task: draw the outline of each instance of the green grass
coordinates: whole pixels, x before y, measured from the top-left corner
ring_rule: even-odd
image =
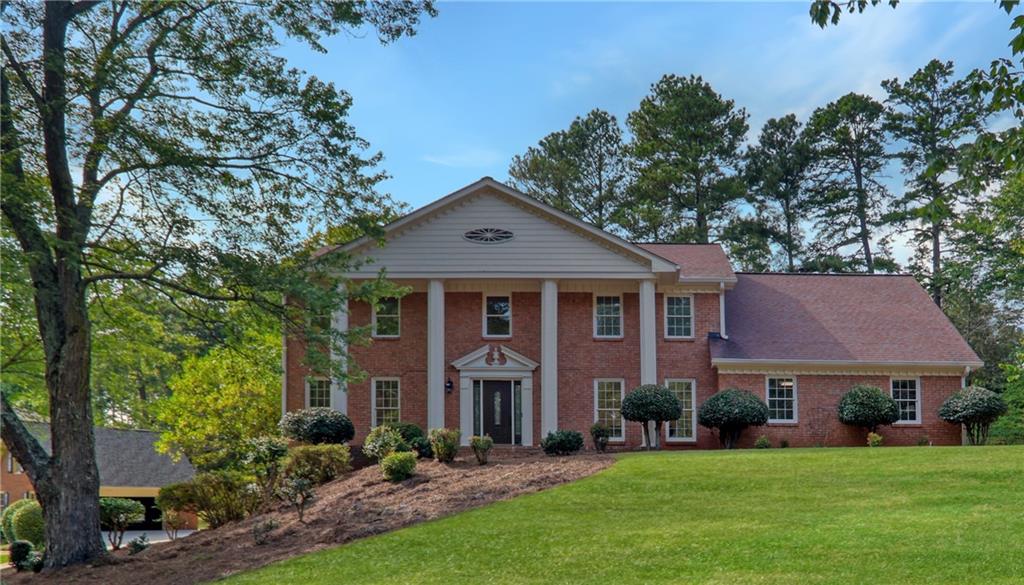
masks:
[[[1024,583],[1024,446],[1007,447],[800,449],[637,454],[624,456],[610,469],[572,484],[278,563],[228,580],[229,584],[442,583],[765,583],[792,584],[823,583]]]

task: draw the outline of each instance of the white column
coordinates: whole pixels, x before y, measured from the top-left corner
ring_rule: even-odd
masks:
[[[658,383],[657,376],[657,353],[655,295],[655,283],[650,280],[642,280],[639,284],[639,314],[640,322],[639,326],[640,338],[640,381],[642,385]],[[661,438],[654,435],[655,428],[653,423],[649,423],[649,431],[656,446]]]
[[[344,378],[334,377],[331,392],[331,402],[332,408],[348,415],[347,401],[347,382]],[[348,299],[345,299],[339,309],[332,314],[332,328],[342,333],[347,333],[349,326]],[[340,348],[335,348],[332,341],[331,350],[331,361],[339,364],[343,371],[347,372],[347,343],[342,342]]]
[[[428,288],[427,326],[427,421],[429,429],[445,427],[444,408],[444,388],[445,380],[444,353],[445,327],[444,307],[445,297],[443,280],[430,280]]]
[[[554,280],[546,280],[542,282],[541,301],[541,436],[558,429],[558,363],[558,337],[557,333],[558,307],[558,283]]]
[[[530,375],[523,378],[521,382],[522,418],[522,446],[533,446],[533,376]]]
[[[460,422],[461,436],[460,440],[462,446],[469,446],[471,437],[474,431],[474,423],[473,416],[474,412],[473,395],[473,385],[471,377],[460,372],[459,390],[460,394]]]

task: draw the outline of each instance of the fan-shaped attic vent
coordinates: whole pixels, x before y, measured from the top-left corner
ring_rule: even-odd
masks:
[[[510,231],[499,228],[486,227],[484,228],[478,228],[468,231],[463,234],[464,239],[471,242],[481,244],[497,244],[506,242],[512,240],[515,235]]]

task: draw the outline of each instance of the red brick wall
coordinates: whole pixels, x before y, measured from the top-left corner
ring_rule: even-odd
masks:
[[[840,423],[837,414],[838,403],[842,395],[856,384],[874,385],[888,392],[890,381],[889,376],[856,376],[800,375],[796,377],[798,397],[798,423],[794,425],[777,423],[749,429],[745,432],[740,444],[744,447],[751,446],[758,436],[766,435],[776,447],[784,438],[792,447],[826,446],[860,446],[866,443],[866,431]],[[921,424],[902,424],[882,427],[879,432],[883,436],[885,445],[915,445],[923,438],[936,445],[959,445],[961,441],[960,427],[942,421],[937,415],[938,408],[948,396],[960,388],[960,378],[953,376],[925,376],[921,379]],[[765,399],[765,375],[720,374],[719,388],[735,387],[750,391]]]

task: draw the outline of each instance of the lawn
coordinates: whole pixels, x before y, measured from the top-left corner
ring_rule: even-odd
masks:
[[[575,483],[276,564],[227,580],[230,585],[294,583],[549,583],[553,582],[628,583],[670,582],[689,583],[1024,583],[1024,446],[1005,447],[804,449],[685,452],[625,455],[612,468]]]

